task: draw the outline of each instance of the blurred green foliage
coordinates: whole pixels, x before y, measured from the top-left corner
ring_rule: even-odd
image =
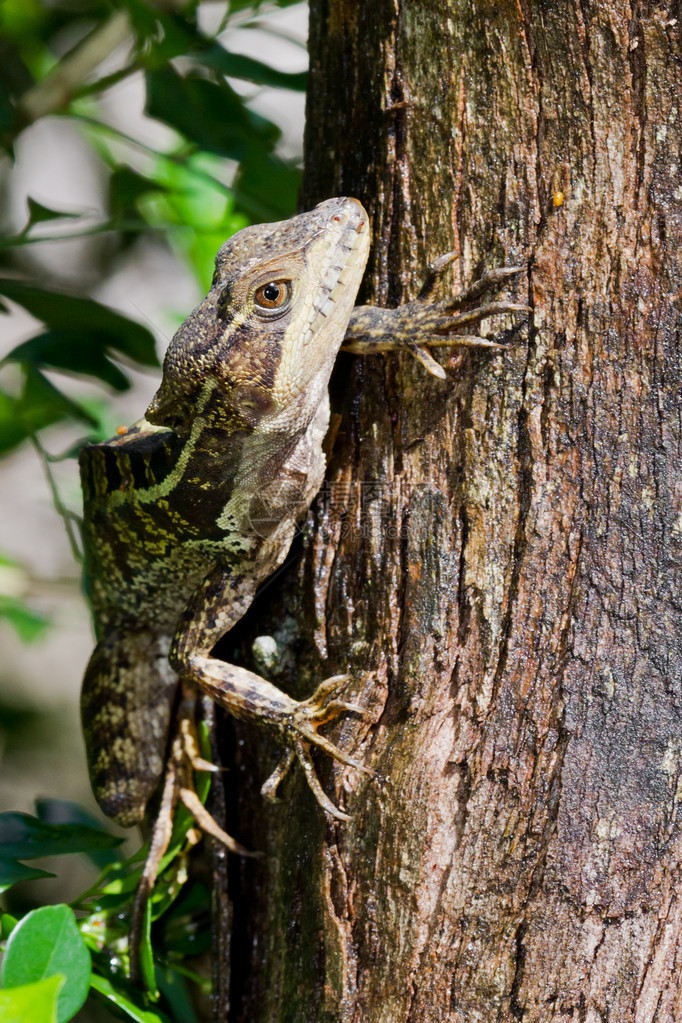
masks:
[[[23,862],[50,856],[85,856],[102,871],[97,881],[71,903],[37,907],[24,912],[15,908],[0,915],[0,939],[4,948],[0,970],[0,1019],[21,1023],[68,1023],[89,996],[110,1009],[119,1018],[146,1023],[199,1023],[192,999],[195,988],[207,993],[210,984],[193,967],[210,950],[209,893],[200,881],[185,886],[188,858],[196,839],[192,838],[193,818],[183,807],[177,814],[170,843],[148,908],[150,928],[144,938],[145,992],[133,987],[128,979],[129,957],[127,929],[135,890],[143,868],[147,845],[129,859],[119,860],[115,851],[121,840],[94,825],[86,811],[55,799],[36,802],[36,814],[0,813],[0,891],[11,894],[21,882],[55,876]],[[34,986],[56,977],[61,979],[43,992],[34,990]],[[204,776],[199,787],[203,800],[208,792],[208,781]]]
[[[228,237],[247,223],[284,218],[294,213],[301,169],[277,155],[281,129],[253,110],[234,85],[253,94],[256,86],[304,91],[306,73],[286,73],[229,49],[230,30],[268,27],[267,15],[295,0],[240,0],[206,4],[217,27],[210,34],[200,28],[202,5],[195,0],[130,0],[113,4],[92,0],[0,0],[0,222],[3,218],[2,170],[10,167],[20,135],[38,119],[55,115],[77,126],[103,176],[108,208],[100,222],[93,225],[91,209],[60,211],[28,196],[26,220],[20,229],[0,237],[0,323],[18,305],[36,320],[35,333],[9,351],[0,363],[0,457],[33,440],[52,486],[56,508],[64,517],[76,553],[71,514],[61,505],[41,435],[52,426],[70,424],[76,432],[66,457],[74,457],[87,440],[103,440],[112,430],[109,395],[130,388],[130,367],[159,367],[154,337],[148,327],[110,309],[85,294],[66,294],[46,271],[38,283],[26,279],[25,253],[56,239],[106,234],[107,257],[89,268],[88,290],[92,293],[107,276],[117,255],[150,237],[163,239],[186,264],[204,289],[210,280],[215,252]],[[165,148],[151,147],[145,137],[128,137],[107,118],[106,93],[134,75],[144,88],[146,116],[174,129]],[[40,629],[35,615],[16,594],[5,591],[0,572],[0,618],[7,618],[25,639],[38,636]],[[72,383],[76,377],[102,389],[86,395]]]
[[[22,133],[44,117],[59,117],[76,126],[104,180],[107,208],[95,224],[90,209],[59,210],[29,195],[24,223],[0,237],[0,322],[18,308],[29,314],[36,327],[0,361],[0,457],[31,441],[46,469],[57,509],[69,523],[74,514],[63,507],[50,471],[54,458],[45,451],[52,426],[71,426],[74,440],[62,457],[73,458],[85,441],[104,439],[111,431],[110,397],[131,387],[131,367],[152,369],[159,366],[154,337],[147,327],[91,298],[118,257],[145,240],[162,240],[183,260],[204,289],[209,284],[215,252],[228,236],[248,223],[289,217],[295,210],[301,168],[279,155],[280,128],[251,107],[248,97],[260,87],[305,91],[306,74],[283,72],[230,49],[231,30],[267,27],[267,15],[298,0],[232,0],[202,4],[196,0],[0,0],[0,220],[9,221],[3,178],[19,150]],[[193,819],[181,809],[150,905],[151,936],[144,951],[149,995],[133,990],[127,979],[127,918],[146,850],[127,861],[115,863],[114,838],[95,829],[85,813],[72,809],[54,818],[53,807],[43,803],[35,816],[0,814],[0,891],[6,891],[6,911],[0,919],[4,956],[0,986],[0,1018],[23,1023],[71,1019],[89,990],[119,1018],[156,1022],[196,1023],[191,986],[207,987],[205,979],[192,973],[188,957],[204,955],[208,947],[207,892],[196,884],[183,888]],[[86,854],[104,873],[97,884],[69,907],[21,904],[22,884],[53,875],[24,861],[52,855]],[[31,280],[29,253],[60,238],[106,235],[106,254],[89,270],[87,289],[65,294],[57,268]],[[107,92],[134,75],[145,91],[144,115],[172,130],[165,146],[151,145],[147,134],[129,135],[107,117]],[[47,620],[25,604],[26,571],[0,554],[0,613],[28,643],[42,636]],[[196,782],[205,799],[208,781]]]
[[[280,128],[253,110],[231,82],[304,91],[306,74],[290,74],[229,50],[230,27],[260,26],[269,8],[289,6],[293,0],[262,3],[239,0],[208,6],[224,11],[215,32],[208,34],[200,28],[200,3],[171,0],[128,0],[114,5],[96,0],[60,0],[51,4],[30,0],[4,0],[0,5],[0,144],[11,159],[19,135],[38,118],[54,114],[76,123],[104,166],[108,177],[108,218],[93,227],[84,214],[53,210],[29,196],[26,222],[21,230],[0,240],[0,262],[12,272],[17,250],[40,241],[47,223],[64,225],[64,237],[107,232],[113,248],[129,246],[146,235],[165,236],[205,285],[215,251],[227,237],[246,223],[285,218],[294,212],[301,171],[277,155]],[[7,312],[6,300],[20,305],[41,323],[35,334],[8,354],[2,365],[16,368],[0,389],[0,453],[6,452],[48,427],[65,420],[96,428],[91,411],[69,393],[68,379],[58,383],[45,370],[81,376],[121,392],[131,385],[126,365],[158,366],[151,331],[85,296],[64,294],[53,288],[20,281],[10,272],[0,278],[0,307]],[[174,142],[164,150],[155,150],[142,139],[129,139],[107,121],[99,103],[107,91],[132,75],[144,77],[146,115],[174,129]],[[130,143],[130,162],[123,162],[114,141]],[[134,164],[135,151],[147,154],[143,170]],[[79,40],[65,53],[61,53],[66,38]],[[112,54],[119,66],[111,71]]]

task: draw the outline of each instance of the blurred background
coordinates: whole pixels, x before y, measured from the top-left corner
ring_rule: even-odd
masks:
[[[157,386],[164,349],[176,328],[203,296],[210,282],[216,249],[228,236],[247,223],[281,219],[295,212],[300,173],[305,93],[307,9],[303,2],[130,2],[115,6],[94,0],[2,0],[0,7],[0,228],[0,359],[0,649],[0,810],[34,811],[36,797],[75,801],[104,823],[89,790],[78,711],[80,681],[94,641],[80,580],[78,519],[80,504],[76,451],[85,440],[103,439],[142,415]],[[66,880],[60,870],[59,898],[69,898],[83,879]]]

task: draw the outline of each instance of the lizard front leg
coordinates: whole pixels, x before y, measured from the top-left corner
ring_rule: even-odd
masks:
[[[198,687],[237,718],[268,726],[274,730],[285,749],[282,760],[271,777],[263,784],[262,793],[266,798],[274,799],[277,787],[295,760],[299,761],[318,803],[331,815],[342,820],[350,819],[325,794],[317,777],[311,755],[311,747],[315,746],[342,763],[373,776],[373,772],[355,761],[318,732],[320,726],[344,712],[364,713],[364,708],[338,699],[351,677],[339,674],[322,682],[308,700],[297,701],[260,676],[242,667],[221,661],[211,655],[212,648],[240,618],[252,602],[256,587],[253,577],[233,574],[222,568],[210,574],[194,595],[181,619],[169,655],[170,664],[182,679]]]
[[[428,268],[425,282],[416,300],[392,309],[370,306],[358,306],[353,311],[341,350],[363,355],[407,350],[435,377],[445,379],[446,373],[442,366],[434,360],[428,349],[436,347],[471,347],[503,350],[505,346],[476,335],[456,333],[461,329],[473,326],[490,317],[513,312],[530,312],[530,307],[524,304],[502,301],[477,304],[479,299],[508,279],[522,272],[525,267],[502,267],[488,272],[460,293],[439,301],[432,301],[446,271],[458,254],[448,253],[435,260]]]

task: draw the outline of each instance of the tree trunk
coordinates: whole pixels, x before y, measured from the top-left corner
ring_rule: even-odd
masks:
[[[410,357],[341,358],[332,388],[337,428],[326,488],[311,512],[301,558],[264,593],[240,636],[246,652],[254,636],[270,631],[284,652],[282,672],[272,677],[303,697],[321,678],[351,668],[353,697],[369,707],[369,720],[347,718],[329,734],[382,778],[376,781],[319,760],[324,787],[353,816],[349,824],[326,820],[299,774],[284,785],[285,802],[270,810],[257,791],[277,757],[268,738],[236,725],[238,785],[228,779],[233,833],[266,852],[262,861],[230,863],[233,899],[231,1020],[246,1023],[407,1023],[673,1021],[682,1019],[680,848],[682,626],[679,559],[682,534],[680,306],[682,45],[677,3],[420,0],[313,0],[304,206],[334,194],[355,195],[368,207],[375,230],[364,299],[390,305],[412,297],[429,259],[458,247],[454,289],[495,265],[529,263],[516,291],[533,306],[530,331],[514,338],[508,356],[466,352],[447,359],[448,381],[435,381]]]

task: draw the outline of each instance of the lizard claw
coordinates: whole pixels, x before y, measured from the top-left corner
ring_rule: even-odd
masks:
[[[243,846],[224,831],[210,813],[205,808],[193,788],[181,787],[177,795],[186,808],[190,812],[201,829],[226,847],[231,852],[240,856],[259,858],[263,853],[250,850]]]
[[[476,300],[484,294],[503,283],[508,279],[521,273],[526,270],[526,266],[504,266],[488,271],[462,291],[446,301],[448,308],[455,309]],[[427,268],[423,285],[418,294],[416,301],[425,303],[432,299],[439,287],[446,271],[459,255],[459,251],[454,251],[442,255],[433,260]]]
[[[273,803],[277,801],[277,789],[279,785],[291,768],[296,758],[295,750],[287,748],[272,774],[268,778],[263,784],[260,791],[263,798]]]
[[[364,355],[402,350],[407,350],[432,376],[442,380],[447,377],[446,371],[433,357],[431,350],[435,348],[473,347],[499,351],[507,347],[487,338],[461,332],[463,328],[474,327],[486,319],[504,314],[531,312],[527,304],[507,301],[478,302],[484,295],[526,269],[521,266],[506,266],[487,271],[476,281],[458,293],[437,301],[433,299],[446,271],[459,253],[451,252],[438,257],[428,268],[423,286],[416,300],[391,310],[372,306],[360,306],[354,310],[342,346],[344,350]]]
[[[276,768],[261,788],[261,795],[270,801],[275,801],[277,788],[296,760],[300,763],[310,787],[319,805],[338,820],[350,820],[349,816],[335,806],[321,787],[311,755],[311,746],[321,749],[334,759],[367,775],[374,777],[375,773],[342,751],[328,739],[318,733],[317,728],[343,713],[350,712],[367,717],[367,710],[360,705],[334,699],[350,681],[350,675],[338,675],[330,678],[321,683],[311,697],[299,703],[285,729],[287,736],[287,748]]]
[[[423,285],[415,301],[410,306],[415,312],[414,323],[420,327],[422,344],[405,334],[401,338],[402,343],[431,375],[439,379],[445,379],[447,375],[444,369],[431,355],[429,347],[471,347],[501,350],[506,347],[483,337],[456,333],[462,328],[476,325],[487,318],[507,313],[533,311],[527,304],[502,301],[475,306],[476,301],[487,292],[503,283],[509,278],[521,273],[525,268],[513,266],[497,268],[486,273],[471,285],[459,293],[438,302],[431,301],[437,290],[447,269],[457,256],[458,252],[450,252],[439,257],[429,265]],[[416,310],[422,308],[421,315]]]
[[[337,819],[347,821],[351,819],[349,815],[340,810],[329,798],[321,787],[307,744],[297,740],[296,745],[296,756],[304,771],[308,783],[320,806],[327,812]]]
[[[446,253],[436,258],[428,265],[423,285],[417,297],[417,301],[422,302],[426,302],[433,297],[437,290],[446,271],[449,267],[459,255],[459,250]]]
[[[459,293],[451,297],[448,302],[450,308],[460,308],[465,305],[476,300],[489,291],[502,284],[508,279],[521,273],[528,269],[524,266],[504,266],[486,272],[479,278]]]
[[[308,783],[319,805],[328,813],[337,819],[347,821],[352,818],[337,807],[329,798],[321,787],[309,750],[308,744],[296,739],[294,749],[287,749],[273,772],[261,788],[261,795],[270,802],[277,802],[277,788],[296,760],[301,764]]]
[[[299,704],[296,713],[319,725],[327,722],[347,711],[357,713],[363,716],[367,716],[367,709],[358,704],[347,703],[332,698],[343,691],[351,680],[351,676],[347,674],[334,676],[320,683],[313,695]]]

